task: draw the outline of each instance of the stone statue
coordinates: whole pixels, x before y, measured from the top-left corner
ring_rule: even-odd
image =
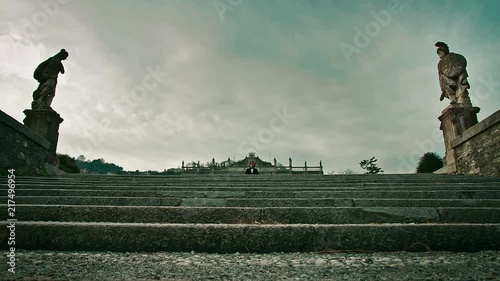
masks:
[[[442,93],[441,94],[440,101],[442,101],[445,97],[450,99],[452,105],[458,103],[467,107],[472,107],[468,91],[470,87],[469,83],[467,79],[468,75],[466,69],[467,63],[466,59],[462,55],[454,53],[450,53],[447,45],[443,42],[438,42],[434,45],[438,47],[437,52],[440,59],[438,66],[439,80]]]
[[[65,49],[61,49],[60,52],[40,64],[37,68],[34,73],[34,78],[40,83],[37,89],[33,92],[33,96],[32,109],[52,109],[50,106],[55,95],[55,89],[56,87],[58,74],[60,73],[64,74],[65,72],[64,68],[62,64],[62,60],[64,60],[70,55]]]

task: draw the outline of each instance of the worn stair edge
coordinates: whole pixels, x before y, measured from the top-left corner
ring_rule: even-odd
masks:
[[[232,207],[144,207],[108,206],[62,205],[17,205],[16,218],[21,221],[112,222],[135,223],[209,223],[244,224],[260,223],[293,224],[357,224],[380,223],[500,223],[500,208],[432,208],[410,207],[285,207],[266,208]],[[0,207],[7,209],[7,205],[0,204]],[[9,219],[6,213],[4,219]]]
[[[268,175],[262,174],[258,176],[247,176],[240,174],[208,174],[173,176],[141,175],[110,175],[88,174],[68,174],[61,177],[40,177],[20,176],[16,177],[20,180],[47,181],[69,181],[73,180],[98,182],[109,181],[135,181],[139,182],[146,181],[159,181],[163,180],[180,181],[196,181],[219,180],[222,178],[237,181],[241,181],[250,180],[254,181],[271,180],[297,180],[306,179],[312,181],[330,181],[334,182],[343,181],[371,181],[375,182],[388,181],[430,181],[434,182],[438,181],[461,182],[498,181],[498,177],[486,176],[456,175],[413,174],[382,174],[372,175],[366,174],[344,175],[315,175],[311,174],[307,175],[291,174]]]
[[[146,185],[108,185],[96,184],[92,185],[75,183],[74,185],[63,184],[59,185],[55,184],[17,184],[16,188],[31,190],[37,189],[46,190],[56,190],[60,189],[71,190],[120,190],[125,191],[129,190],[154,191],[194,191],[198,192],[213,191],[225,192],[238,191],[282,191],[280,192],[323,191],[431,191],[448,190],[452,191],[456,190],[463,191],[485,191],[489,190],[494,191],[500,191],[499,184],[482,184],[456,185],[413,185],[409,184],[391,185],[376,185],[370,184],[348,185],[307,185],[303,184],[289,185],[259,185],[255,186],[245,185],[229,185],[225,186],[213,185],[183,185],[179,184],[175,185],[156,185],[152,184]]]
[[[16,195],[21,196],[108,196],[131,197],[135,196],[140,197],[166,197],[189,198],[291,198],[383,198],[442,199],[500,199],[500,190],[496,191],[456,190],[406,191],[374,191],[370,190],[362,191],[302,191],[298,192],[290,191],[194,191],[163,191],[155,190],[151,191],[129,190],[85,190],[63,189],[16,189]]]
[[[20,204],[61,205],[101,205],[124,206],[191,206],[224,207],[500,207],[500,199],[390,199],[376,198],[372,199],[354,198],[306,198],[254,198],[248,199],[226,198],[173,198],[151,197],[106,197],[84,196],[16,196],[16,201]]]
[[[328,250],[385,251],[469,251],[500,250],[500,224],[387,224],[339,225],[249,225],[207,224],[153,224],[81,223],[45,222],[17,222],[15,226],[16,236],[16,248],[30,250],[99,251],[131,252],[142,251],[150,252],[163,251],[190,252],[188,251],[225,253],[236,252],[255,252],[259,253],[280,252],[306,252]],[[0,239],[2,245],[7,245],[8,231],[2,231]],[[6,230],[7,222],[1,222],[0,227]]]

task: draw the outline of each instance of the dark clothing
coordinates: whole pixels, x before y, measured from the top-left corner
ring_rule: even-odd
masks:
[[[58,74],[60,73],[64,74],[65,72],[63,65],[61,61],[62,60],[61,53],[59,53],[40,64],[35,71],[34,77],[37,79],[40,84],[38,88],[33,92],[33,96],[32,109],[42,109],[46,108],[51,109],[50,105],[55,95]],[[41,66],[44,67],[42,72],[40,73]]]
[[[65,72],[64,68],[62,64],[61,60],[58,55],[54,56],[55,57],[50,58],[45,69],[43,74],[45,79],[52,78],[57,78],[59,73],[60,73],[64,74]]]
[[[245,173],[246,174],[259,174],[258,170],[255,168],[251,169],[253,168],[248,168]]]

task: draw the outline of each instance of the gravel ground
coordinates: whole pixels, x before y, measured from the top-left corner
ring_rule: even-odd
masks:
[[[348,252],[302,253],[245,254],[170,253],[124,253],[102,252],[58,252],[17,250],[16,255],[16,273],[7,272],[6,262],[2,262],[1,280],[500,280],[500,251],[490,251],[470,253],[438,252],[426,252],[358,253]],[[7,251],[0,254],[6,259]]]

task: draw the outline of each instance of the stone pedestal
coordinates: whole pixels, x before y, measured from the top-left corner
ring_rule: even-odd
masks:
[[[444,165],[452,172],[456,172],[455,157],[453,149],[451,145],[451,141],[468,129],[478,123],[477,114],[481,109],[478,107],[466,107],[460,104],[451,104],[442,111],[442,115],[437,118],[441,121],[440,129],[443,131],[446,153]]]
[[[45,139],[50,142],[50,146],[48,155],[46,161],[53,166],[58,167],[59,163],[56,154],[59,133],[58,130],[60,124],[63,120],[58,113],[53,110],[49,109],[26,109],[24,112],[26,116],[23,121],[24,125],[31,129]]]

